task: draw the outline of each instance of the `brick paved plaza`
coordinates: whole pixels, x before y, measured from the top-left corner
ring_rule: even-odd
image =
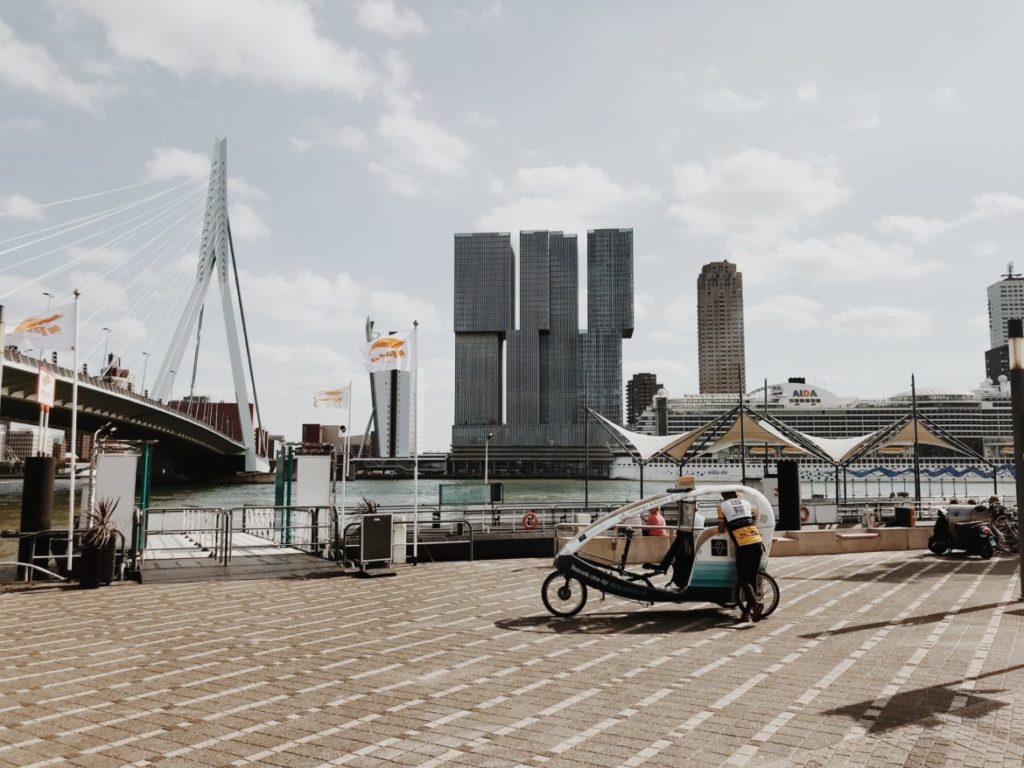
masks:
[[[577,619],[556,621],[543,610],[538,591],[551,561],[525,560],[440,564],[404,568],[394,578],[119,586],[93,591],[39,589],[0,595],[0,766],[441,766],[659,766],[714,765],[1020,766],[1024,760],[1024,651],[1015,559],[945,560],[912,551],[772,560],[783,591],[778,613],[758,625],[735,625],[732,614],[705,606],[645,608],[595,594]]]

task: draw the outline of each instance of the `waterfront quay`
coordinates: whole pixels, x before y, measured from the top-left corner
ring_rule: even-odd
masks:
[[[543,609],[539,592],[551,560],[482,561],[405,566],[392,578],[221,582],[147,586],[127,583],[94,591],[39,587],[0,593],[0,766],[423,766],[806,766],[1020,766],[1024,760],[1024,651],[1016,558],[970,560],[903,551],[789,558],[770,562],[783,594],[776,614],[757,624],[736,624],[735,613],[707,605],[648,608],[594,594],[578,618],[556,621]]]

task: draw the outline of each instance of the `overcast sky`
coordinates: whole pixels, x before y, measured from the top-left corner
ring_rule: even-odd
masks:
[[[1023,5],[1019,3],[887,2],[437,2],[257,0],[6,0],[0,11],[0,239],[66,221],[67,211],[35,205],[168,176],[203,178],[214,137],[227,135],[233,227],[264,419],[270,429],[294,437],[305,419],[337,423],[342,416],[309,408],[311,391],[355,381],[354,429],[361,433],[369,412],[369,390],[359,355],[367,313],[385,330],[403,330],[419,319],[424,449],[448,447],[453,404],[452,264],[455,231],[512,231],[547,228],[580,233],[582,268],[587,228],[632,227],[635,232],[636,332],[624,345],[624,375],[653,370],[672,395],[697,391],[695,288],[702,263],[728,257],[744,274],[748,386],[800,375],[843,396],[885,396],[908,388],[912,372],[920,385],[972,388],[983,378],[988,335],[985,290],[1015,257],[1024,268],[1024,162],[1020,148]],[[42,260],[14,268],[13,255],[0,255],[0,289],[12,315],[39,305],[41,291],[64,292],[86,280],[82,311],[96,306],[83,350],[106,340],[135,367],[150,350],[152,378],[170,318],[143,316],[130,294],[91,271],[66,272],[16,290],[44,270]],[[181,306],[192,267],[187,254],[168,253],[132,268],[179,276]],[[222,373],[200,373],[197,389],[221,397],[230,392]],[[201,371],[223,369],[223,356],[207,351]],[[224,329],[211,324],[209,350],[216,350]]]

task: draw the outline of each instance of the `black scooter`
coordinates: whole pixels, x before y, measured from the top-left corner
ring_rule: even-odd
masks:
[[[991,558],[996,547],[996,540],[990,523],[983,521],[951,522],[948,512],[940,509],[935,524],[933,533],[928,542],[928,548],[934,554],[941,555],[954,550],[964,550],[968,556],[975,554],[986,560]]]

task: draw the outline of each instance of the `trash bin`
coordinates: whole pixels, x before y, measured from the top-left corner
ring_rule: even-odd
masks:
[[[914,508],[907,506],[896,506],[894,511],[895,515],[894,521],[896,527],[915,527],[915,519]]]

